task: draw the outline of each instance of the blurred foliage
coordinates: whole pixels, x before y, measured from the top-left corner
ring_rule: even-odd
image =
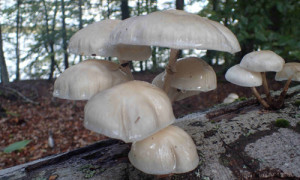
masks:
[[[287,62],[294,61],[300,61],[300,1],[296,0],[283,1],[281,0],[262,0],[258,1],[252,0],[247,1],[241,0],[210,0],[207,5],[199,14],[221,23],[228,27],[237,37],[243,50],[234,57],[220,52],[212,52],[209,58],[218,58],[222,57],[226,60],[225,65],[226,68],[238,63],[244,55],[250,52],[258,50],[272,50],[284,58]]]
[[[300,61],[300,0],[290,0],[286,1],[278,0],[251,0],[247,1],[243,0],[186,0],[185,5],[192,6],[200,2],[205,5],[198,14],[221,23],[228,27],[237,37],[241,45],[242,51],[233,55],[223,52],[209,51],[202,57],[213,66],[222,65],[218,72],[221,74],[232,65],[239,63],[243,56],[251,51],[267,49],[275,52],[284,58],[287,62],[296,61]],[[50,70],[51,57],[55,56],[55,75],[59,74],[63,69],[63,52],[61,14],[61,5],[60,1],[48,0],[21,0],[20,13],[21,30],[20,35],[23,39],[21,42],[21,61],[26,65],[22,67],[21,72],[26,73],[29,78],[46,78]],[[117,0],[82,1],[82,24],[85,26],[94,22],[109,18],[115,19],[121,19],[121,1]],[[16,15],[17,9],[16,2],[12,2],[2,6],[1,15],[3,17],[4,41],[15,47],[15,40],[14,36],[16,25]],[[80,22],[79,1],[65,0],[65,6],[68,40],[76,32],[78,31]],[[135,67],[141,68],[141,70],[158,70],[165,65],[168,59],[168,49],[155,47],[153,50],[151,59],[144,62],[134,62]],[[150,13],[158,10],[158,0],[138,0],[136,1],[129,1],[129,6],[130,16],[135,16]],[[175,8],[175,0],[170,0],[165,2],[164,8]],[[79,56],[73,56],[69,60],[71,65],[79,62]],[[6,54],[13,54],[14,48],[6,48]],[[50,40],[54,45],[55,52],[51,52],[51,48]],[[8,61],[15,61],[14,56],[9,56]],[[192,50],[182,56],[187,56],[194,53]],[[47,27],[50,32],[47,35]]]

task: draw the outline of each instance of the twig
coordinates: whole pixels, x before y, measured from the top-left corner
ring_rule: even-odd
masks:
[[[8,87],[2,86],[3,88],[14,93],[18,96],[20,97],[26,102],[33,104],[38,105],[39,103],[32,100],[28,98],[21,93],[15,89]]]

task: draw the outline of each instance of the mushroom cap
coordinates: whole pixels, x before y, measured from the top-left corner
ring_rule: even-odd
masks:
[[[239,96],[235,93],[231,93],[223,100],[223,104],[224,102],[225,104],[234,102],[235,100],[239,98]]]
[[[170,87],[168,94],[168,97],[173,101],[178,101],[186,98],[189,97],[196,95],[200,93],[200,91],[187,91],[185,90],[183,91],[176,88]],[[165,73],[163,72],[159,74],[153,79],[152,84],[160,88],[161,90],[163,87],[163,85],[164,81],[163,81]]]
[[[183,130],[178,127],[174,126],[168,126],[168,127],[145,139],[137,142],[133,143],[130,151],[128,156],[131,163],[138,169],[146,173],[151,174],[158,174],[183,173],[194,170],[198,166],[199,160],[196,147],[191,137]]]
[[[92,97],[85,106],[85,113],[84,126],[88,129],[112,138],[120,139],[126,142],[131,142],[143,139],[149,136],[173,123],[175,119],[172,109],[171,103],[167,95],[162,90],[155,86],[146,82],[138,81],[130,81],[100,92]]]
[[[240,97],[235,93],[230,93],[227,97],[229,98],[238,99]]]
[[[240,63],[240,66],[251,71],[258,72],[269,72],[267,71],[277,72],[281,71],[285,62],[281,57],[272,51],[268,50],[263,50],[261,51],[256,51],[249,53],[243,57],[243,58]]]
[[[236,99],[235,98],[227,97],[223,100],[223,103],[228,104],[234,102]]]
[[[76,65],[70,67],[59,76],[54,83],[54,87],[53,96],[64,99],[77,100],[87,100],[91,97],[98,92],[106,89],[118,84],[126,82],[131,80],[130,76],[124,72],[119,69],[119,65],[115,63],[107,61],[101,60],[85,60]]]
[[[276,81],[280,81],[287,80],[292,76],[292,80],[295,81],[300,81],[300,63],[292,62],[290,63],[286,63],[283,67],[283,69],[279,72],[276,73],[275,79]]]
[[[112,44],[120,44],[141,45],[167,47],[177,49],[204,49],[224,51],[232,53],[240,51],[240,46],[236,37],[228,28],[221,24],[199,16],[179,10],[166,10],[164,11],[157,11],[144,16],[139,16],[126,19],[114,29],[111,35],[111,40]]]
[[[243,68],[238,64],[228,69],[225,75],[226,80],[234,84],[245,87],[252,87],[261,86],[262,84],[262,77],[260,73],[258,72],[253,72]]]
[[[174,74],[171,81],[171,87],[173,87],[181,90],[190,91],[200,91],[205,92],[210,91],[217,88],[217,81],[216,74],[211,66],[210,66],[203,60],[199,58],[195,57],[186,57],[188,58],[183,58],[178,60],[175,65],[176,69],[176,73],[174,73]]]
[[[91,24],[80,30],[73,35],[70,40],[68,49],[70,53],[75,53],[73,54],[92,56],[97,55],[107,57],[117,57],[122,60],[144,60],[148,59],[151,55],[151,48],[148,46],[119,45],[114,46],[110,44],[109,36],[112,31],[122,20],[114,20],[108,19],[102,21]]]

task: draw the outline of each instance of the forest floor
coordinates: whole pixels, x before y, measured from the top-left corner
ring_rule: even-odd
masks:
[[[53,83],[45,80],[27,80],[25,81],[15,82],[11,83],[6,86],[0,86],[0,169],[6,168],[31,161],[47,156],[68,151],[94,143],[107,137],[94,133],[88,130],[83,127],[84,112],[83,112],[86,101],[73,101],[60,99],[52,97]],[[193,112],[202,111],[217,104],[222,103],[223,99],[230,93],[235,93],[242,97],[248,98],[252,96],[250,88],[245,88],[236,86],[227,82],[223,79],[218,81],[218,86],[216,90],[209,92],[200,94],[174,103],[173,107],[174,113],[177,118]],[[21,140],[30,140],[29,144],[21,150],[8,153],[3,152],[4,148],[13,143]],[[151,73],[139,73],[134,75],[136,79],[151,82],[155,75]],[[270,81],[269,83],[272,90],[278,90],[283,87],[283,83],[274,81]],[[52,131],[55,144],[54,148],[49,147],[48,142],[49,132]],[[35,102],[34,103],[26,102],[25,97]],[[263,90],[259,88],[260,93]]]

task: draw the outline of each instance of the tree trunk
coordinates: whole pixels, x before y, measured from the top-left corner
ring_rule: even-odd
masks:
[[[130,17],[130,13],[128,4],[128,0],[121,0],[121,16],[122,20],[124,20]],[[135,72],[132,61],[128,61],[129,65],[129,70],[133,70],[133,72]],[[122,63],[121,61],[120,63]]]
[[[45,0],[42,0],[43,4],[45,13],[44,15],[45,19],[46,33],[46,40],[45,47],[46,49],[50,55],[51,62],[50,65],[50,71],[48,79],[50,82],[53,78],[53,76],[55,69],[55,64],[56,66],[55,57],[54,40],[54,33],[56,21],[56,16],[57,12],[58,4],[57,0],[55,2],[55,9],[52,21],[51,33],[49,27],[49,25],[48,21],[49,21],[47,6]],[[47,49],[48,49],[48,45],[50,48],[50,52]]]
[[[67,45],[67,35],[66,30],[65,15],[65,4],[64,0],[61,0],[61,4],[62,16],[62,36],[63,42],[64,58],[64,62],[65,68],[66,70],[69,66],[68,60]]]
[[[80,0],[78,1],[79,5],[78,3],[79,9],[79,29],[82,29],[83,28],[82,13],[82,0]],[[82,57],[80,54],[80,56],[79,59],[80,57],[79,61],[81,62],[82,61]]]
[[[122,0],[121,3],[121,8],[122,16],[122,20],[126,19],[130,17],[129,7],[128,4],[128,0]]]
[[[176,0],[176,9],[179,10],[184,10],[184,0]],[[182,58],[182,51],[181,49],[178,53],[178,58]]]
[[[19,81],[20,79],[20,60],[19,43],[19,38],[20,22],[20,10],[21,0],[18,0],[17,3],[17,7],[16,24],[16,45],[15,49],[16,57],[16,79],[14,80]]]
[[[9,82],[9,78],[6,64],[3,50],[2,38],[2,34],[1,23],[0,25],[0,63],[1,79],[1,83],[5,84]]]
[[[184,10],[184,0],[176,0],[176,9],[179,10]]]

